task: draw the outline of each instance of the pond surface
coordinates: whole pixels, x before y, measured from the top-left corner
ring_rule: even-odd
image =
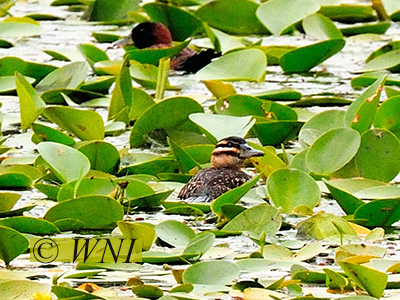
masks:
[[[353,101],[362,91],[353,89],[349,81],[356,76],[352,72],[360,68],[369,54],[389,41],[400,39],[400,24],[393,24],[385,35],[358,36],[346,39],[346,45],[344,49],[305,75],[288,75],[283,73],[280,67],[271,66],[267,68],[265,82],[259,83],[237,82],[233,84],[238,93],[251,94],[262,91],[286,87],[300,91],[304,96],[326,94],[338,95]],[[43,50],[74,49],[78,44],[94,42],[91,32],[95,31],[114,30],[124,34],[129,32],[131,26],[121,28],[109,25],[98,25],[80,20],[81,12],[70,12],[64,7],[49,7],[50,1],[19,1],[10,11],[13,16],[21,16],[31,13],[47,13],[63,17],[66,21],[52,21],[40,22],[44,30],[40,37],[24,38],[14,40],[15,47],[8,49],[0,49],[0,56],[16,56],[25,60],[62,66],[66,63],[52,60]],[[127,277],[139,276],[145,283],[152,283],[164,288],[170,288],[175,282],[170,272],[161,266],[146,264],[140,270],[129,273],[123,272],[104,272],[103,276],[89,280],[101,285],[110,286],[117,285],[113,290],[120,295],[133,295],[129,288],[125,290],[120,286],[125,283]],[[17,97],[7,96],[0,96],[1,110],[5,116],[3,130],[11,135],[4,144],[16,149],[9,153],[9,157],[28,156],[35,155],[36,146],[30,142],[31,131],[21,134],[13,123],[19,122],[19,102]],[[178,92],[167,92],[166,96],[177,95],[187,95],[200,100],[206,108],[213,103],[211,94],[202,83],[196,81],[192,75],[175,74],[170,75],[170,83],[183,89]],[[13,261],[12,265],[21,271],[34,274],[45,274],[46,278],[40,278],[41,282],[51,283],[52,275],[74,269],[74,264],[54,264],[45,266],[29,262],[26,254]],[[248,238],[243,236],[216,239],[215,246],[221,246],[221,257],[232,258],[258,251],[259,247]],[[20,207],[33,203],[39,205],[29,213],[37,217],[42,217],[46,211],[54,202],[46,201],[44,195],[35,189],[21,192],[23,198],[16,204]],[[195,219],[174,215],[166,215],[157,212],[149,214],[143,213],[136,214],[131,218],[144,219],[155,224],[168,219],[183,221],[198,229],[208,229],[213,227]],[[294,36],[263,37],[262,45],[291,45],[302,46],[316,41],[299,34]],[[321,211],[344,215],[336,202],[328,199],[322,199],[321,205],[314,209],[315,212]],[[400,259],[399,249],[400,241],[389,241],[388,238],[380,244],[388,249],[386,257]],[[129,146],[129,131],[117,137],[105,138],[119,149]],[[288,267],[260,273],[262,277],[276,279],[288,274]],[[317,265],[331,264],[333,256],[332,252],[328,252],[313,261]],[[325,287],[309,287],[303,289],[304,293],[326,296]],[[278,233],[277,240],[295,240],[295,229]],[[315,113],[337,107],[325,108],[316,107],[308,109],[309,113],[300,115],[300,119],[307,120]],[[119,49],[107,50],[110,59],[120,59],[124,52]],[[155,148],[148,150],[129,150],[133,152],[163,153],[166,149]],[[208,45],[208,40],[200,39],[192,42],[197,45]],[[66,280],[74,285],[88,280]],[[96,110],[106,119],[107,109]],[[242,279],[259,275],[259,273],[244,274]],[[95,44],[100,48],[105,50],[109,44]],[[290,219],[291,223],[299,223],[300,219]],[[219,254],[211,253],[210,257],[216,258]],[[329,295],[336,299],[342,296]],[[177,197],[175,192],[172,197]]]

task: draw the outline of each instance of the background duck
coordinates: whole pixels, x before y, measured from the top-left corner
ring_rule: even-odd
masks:
[[[120,47],[124,45],[133,45],[140,49],[151,48],[162,48],[171,47],[173,42],[171,34],[168,28],[163,23],[149,22],[143,22],[134,27],[129,35],[113,44],[114,47]],[[197,52],[189,48],[184,48],[177,56],[172,59],[170,68],[175,70],[182,71],[189,73],[195,73],[202,68],[211,62],[213,58],[219,57],[222,53],[217,53],[212,49],[207,49],[200,52]]]
[[[192,178],[180,191],[178,198],[190,202],[210,202],[224,193],[243,184],[251,178],[248,174],[244,173],[241,169],[246,159],[250,157],[259,157],[264,155],[263,151],[256,150],[249,146],[243,138],[232,136],[220,140],[215,147],[212,153],[211,159],[212,167],[203,169],[196,173]]]

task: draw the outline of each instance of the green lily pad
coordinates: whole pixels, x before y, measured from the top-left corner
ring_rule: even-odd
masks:
[[[342,39],[333,39],[329,40],[323,41],[317,43],[302,47],[300,47],[287,53],[282,56],[279,63],[281,67],[285,73],[296,73],[307,72],[311,69],[324,61],[340,51],[345,45],[345,41]]]
[[[398,72],[400,69],[400,50],[394,50],[389,52],[388,52],[377,57],[373,59],[368,62],[360,69],[356,72],[370,72],[382,70],[386,69],[390,70],[394,72]]]
[[[317,2],[309,0],[271,0],[261,4],[259,8],[257,9],[256,14],[258,18],[263,24],[267,28],[275,35],[279,35],[286,29],[293,24],[301,20],[307,16],[318,11],[320,6]]]
[[[17,38],[29,36],[35,36],[40,35],[43,31],[43,29],[40,25],[36,24],[27,23],[15,22],[6,22],[2,21],[4,22],[0,22],[0,38]]]
[[[79,186],[75,189],[76,181],[71,181],[67,183],[62,185],[56,197],[57,201],[61,202],[72,199],[76,197],[88,196],[93,195],[102,195],[107,196],[111,194],[116,188],[116,184],[111,181],[110,179],[106,178],[84,178],[79,182]]]
[[[20,195],[16,193],[7,192],[4,192],[0,193],[0,213],[3,212],[5,212],[11,210],[15,204],[21,196],[22,195]]]
[[[34,89],[24,77],[20,73],[16,72],[15,77],[16,86],[20,104],[21,120],[21,128],[24,130],[28,129],[30,126],[37,118],[42,112],[45,108],[45,104],[36,93]]]
[[[124,212],[122,207],[118,202],[111,198],[104,196],[94,195],[92,196],[82,197],[65,201],[62,202],[50,208],[45,214],[44,219],[51,222],[58,220],[66,219],[70,218],[79,220],[85,224],[85,229],[107,229],[114,228],[117,221],[122,220]]]
[[[132,292],[139,298],[153,299],[157,299],[163,296],[165,294],[164,293],[158,286],[146,284],[141,284],[143,285],[137,285],[132,288]]]
[[[23,189],[31,187],[33,181],[39,178],[43,174],[39,170],[34,167],[27,165],[0,165],[0,187],[4,189],[14,188],[15,189]]]
[[[285,213],[290,214],[300,205],[306,205],[312,208],[318,204],[320,200],[320,190],[315,180],[306,173],[302,171],[294,169],[278,169],[269,176],[267,182],[267,186],[271,201],[274,206],[281,209]]]
[[[334,21],[337,21],[343,23],[354,23],[374,21],[376,20],[376,16],[374,14],[374,10],[372,6],[352,4],[343,3],[339,5],[325,5],[321,6],[319,12]]]
[[[11,228],[3,226],[0,226],[0,258],[4,261],[7,266],[10,262],[21,254],[22,254],[28,249],[29,243],[28,239],[23,235],[17,231]],[[1,291],[1,286],[0,289]]]
[[[35,88],[39,92],[43,92],[50,89],[74,89],[78,87],[85,79],[89,70],[88,65],[84,62],[74,62],[55,70],[49,74],[38,83]]]
[[[169,139],[169,145],[173,152],[175,157],[177,160],[180,167],[180,169],[183,173],[187,173],[191,170],[196,167],[200,169],[202,168],[200,164],[191,157],[183,148],[173,141]]]
[[[24,18],[30,18],[37,21],[50,21],[65,20],[65,18],[58,16],[50,14],[34,13],[26,15],[25,14]]]
[[[0,76],[0,94],[7,94],[14,93],[16,90],[16,84],[15,77],[13,76]],[[35,81],[35,79],[30,77],[25,77],[29,84],[33,84]]]
[[[14,47],[14,46],[11,42],[1,39],[0,40],[0,48],[5,48],[5,49]]]
[[[61,144],[50,142],[43,142],[38,145],[38,149],[40,154],[45,161],[49,164],[51,169],[60,181],[64,183],[74,180],[79,180],[85,176],[90,169],[90,163],[87,157],[79,151],[67,146]],[[75,162],[72,165],[71,161]]]
[[[182,41],[195,34],[203,31],[202,21],[197,17],[189,11],[183,9],[177,6],[169,4],[161,3],[147,3],[142,6],[142,8],[151,19],[152,21],[157,22],[163,23],[170,30],[173,40]]]
[[[156,235],[165,242],[175,247],[186,247],[189,243],[196,235],[192,229],[186,225],[180,222],[172,220],[167,220],[157,225],[155,229],[156,231]]]
[[[324,180],[324,182],[331,193],[332,197],[336,199],[338,203],[347,214],[354,214],[356,209],[365,203],[354,195],[354,194],[362,190],[367,189],[372,187],[385,186],[385,183],[374,180],[364,179],[342,179],[338,180],[330,181]]]
[[[97,0],[90,3],[93,3],[90,13],[88,17],[89,21],[111,21],[127,19],[127,12],[132,11],[137,11],[139,8],[139,0],[133,0],[135,1],[127,0]],[[83,4],[87,4],[86,0]]]
[[[135,123],[131,131],[129,143],[131,147],[138,147],[144,144],[146,135],[156,129],[164,129],[173,128],[178,126],[182,126],[182,123],[188,123],[188,117],[190,114],[203,111],[203,109],[199,103],[192,99],[187,97],[172,97],[159,102],[155,104],[146,110],[142,114]],[[166,114],[170,117],[165,118]]]
[[[51,288],[51,292],[55,294],[59,299],[65,298],[69,298],[88,299],[104,299],[103,297],[97,296],[90,293],[86,291],[78,289],[73,289],[75,288],[61,286],[53,285]],[[65,0],[60,0],[63,1]],[[67,0],[70,1],[72,0]]]
[[[187,246],[184,251],[184,255],[185,254],[195,253],[199,255],[199,258],[210,249],[213,244],[215,240],[215,237],[213,233],[209,232],[202,232],[197,235],[193,238],[192,238]]]
[[[37,294],[46,293],[46,294],[50,292],[50,287],[38,282],[33,281],[24,279],[23,280],[19,279],[20,280],[11,280],[0,283],[0,292],[5,299],[14,299],[18,300],[27,299],[33,295],[37,293]]]
[[[81,110],[70,107],[60,106],[53,106],[44,108],[44,115],[50,120],[59,126],[63,129],[73,134],[77,137],[82,140],[102,140],[104,137],[104,125],[103,121],[101,117],[97,112],[89,110]]]
[[[66,134],[60,131],[45,125],[37,123],[33,123],[31,126],[33,131],[34,132],[36,137],[41,141],[45,141],[54,142],[70,146],[75,144],[75,140],[73,138]]]
[[[283,101],[296,101],[300,100],[302,97],[302,93],[296,90],[285,88],[281,89],[271,90],[261,91],[251,95],[258,98],[266,100]],[[270,62],[268,58],[268,63]]]
[[[400,50],[400,41],[391,41],[378,49],[374,51],[367,57],[366,61],[367,63],[373,59],[377,58],[379,56],[395,50]]]
[[[350,125],[350,127],[356,130],[361,134],[367,130],[372,126],[376,112],[378,106],[381,92],[385,83],[386,75],[382,75],[380,78],[360,95],[350,106],[347,111],[345,115],[345,122]]]
[[[358,132],[349,128],[339,128],[335,129],[331,129],[319,137],[311,146],[306,156],[306,163],[311,172],[322,175],[328,175],[338,170],[347,164],[356,154],[360,145],[361,138]]]
[[[348,100],[342,97],[334,96],[312,96],[310,97],[304,97],[300,100],[289,104],[288,106],[293,107],[309,107],[318,106],[323,107],[340,106],[344,106],[349,105],[353,102],[350,100]]]
[[[0,219],[0,226],[5,226],[13,229],[18,231],[22,233],[28,233],[36,235],[51,235],[59,232],[58,228],[53,224],[45,220],[40,219],[32,217],[22,216],[18,216],[14,217]]]
[[[183,275],[183,279],[184,283],[202,284],[209,285],[228,284],[233,280],[238,278],[239,274],[239,267],[235,264],[229,261],[204,261],[191,266],[184,271]]]
[[[374,123],[374,128],[383,128],[388,130],[397,136],[396,137],[400,139],[400,116],[396,113],[400,108],[400,96],[397,96],[390,98],[384,102],[380,105],[375,116]]]
[[[167,190],[163,191],[159,191],[149,195],[145,195],[140,197],[136,197],[125,201],[123,203],[124,206],[133,207],[138,207],[142,209],[155,209],[153,208],[158,207],[161,205],[162,201],[166,200],[171,194],[174,190]]]
[[[361,25],[357,25],[353,26],[345,27],[340,28],[340,29],[344,36],[351,36],[361,34],[372,33],[379,34],[383,34],[388,30],[392,23],[388,22],[380,22],[378,23],[365,23]]]
[[[46,199],[55,200],[57,199],[57,195],[60,189],[59,186],[51,184],[37,183],[33,186],[48,197]]]
[[[299,132],[304,123],[302,122],[290,120],[270,120],[263,118],[256,118],[256,122],[254,125],[253,129],[256,135],[260,141],[262,145],[279,145],[289,140],[297,138]]]
[[[299,135],[299,141],[301,145],[308,146],[313,145],[314,141],[326,132],[333,129],[344,127],[344,121],[345,111],[339,110],[329,110],[320,113],[314,116],[308,121],[304,125],[301,129]]]
[[[277,233],[280,228],[282,223],[282,219],[277,209],[268,204],[261,204],[248,209],[247,209],[235,217],[227,224],[222,228],[223,231],[232,232],[241,232],[248,231],[253,233],[257,235],[265,234],[267,236],[273,236]]]
[[[348,277],[353,280],[353,281],[370,295],[376,298],[381,298],[385,290],[388,278],[387,274],[367,267],[362,265],[357,264],[350,262],[343,261],[338,263],[342,268]]]
[[[215,143],[219,140],[228,136],[235,136],[244,137],[252,127],[255,121],[251,116],[240,117],[219,115],[214,115],[202,113],[194,113],[189,116],[189,119],[199,126],[201,131],[205,134],[207,138]]]
[[[367,87],[371,85],[384,75],[386,74],[387,75],[386,79],[385,84],[386,85],[400,86],[400,76],[399,76],[395,74],[388,73],[388,71],[378,71],[376,72],[370,72],[359,75],[359,76],[352,79],[351,82],[352,87],[357,89],[363,87]],[[386,92],[388,94],[388,98],[392,96],[390,95]],[[385,90],[389,87],[385,86]]]
[[[365,226],[372,227],[389,227],[394,223],[400,220],[400,210],[399,206],[400,202],[400,199],[384,199],[382,200],[375,200],[371,202],[365,204],[361,206],[355,211],[354,216],[355,219],[361,219],[366,220]]]
[[[115,81],[115,76],[99,76],[84,82],[80,87],[80,89],[97,93],[108,94],[108,92],[110,88]]]
[[[92,35],[96,41],[96,42],[101,43],[110,43],[114,42],[118,40],[123,37],[121,35],[111,31],[100,31],[96,32],[92,32]]]
[[[41,94],[41,97],[46,104],[52,104],[56,105],[58,104],[62,105],[66,105],[67,103],[64,97],[65,96],[69,97],[74,103],[81,104],[87,101],[99,98],[103,98],[105,96],[102,94],[88,91],[72,89],[53,89],[45,92]]]
[[[48,49],[42,51],[49,55],[53,58],[53,59],[63,61],[82,61],[82,55],[80,55],[79,51],[75,49],[62,49],[52,50]]]
[[[400,171],[400,142],[394,134],[384,129],[372,129],[362,133],[360,147],[355,157],[355,162],[360,175],[365,178],[378,180],[384,182],[389,182],[397,176]]]
[[[378,199],[385,199],[400,198],[400,188],[396,186],[387,185],[383,185],[381,186],[377,186],[364,189],[353,194],[356,197],[363,199],[373,200]]]
[[[119,170],[120,158],[118,151],[115,146],[109,143],[102,141],[91,141],[89,142],[85,142],[81,144],[77,145],[76,149],[85,155],[90,160],[91,169],[101,171],[105,173],[115,174]]]
[[[209,27],[206,23],[202,23],[206,33],[210,39],[216,51],[224,53],[230,50],[238,48],[241,48],[245,47],[245,44],[241,42],[241,40],[237,37],[232,36],[214,28],[214,29]]]
[[[16,57],[4,57],[0,59],[0,74],[3,76],[14,76],[16,71],[27,77],[35,78],[38,82],[42,79],[48,74],[58,68],[50,65],[41,64],[30,62],[28,62]]]
[[[353,228],[344,219],[334,215],[325,213],[323,214],[317,214],[313,216],[308,219],[301,222],[297,225],[297,237],[304,239],[314,239],[319,240],[328,239],[334,237],[340,238],[342,236],[355,237],[357,236]]]
[[[240,80],[253,81],[257,82],[263,80],[267,63],[265,55],[261,50],[255,49],[243,49],[245,50],[240,50],[226,54],[219,58],[213,61],[198,72],[195,75],[198,80],[215,80],[236,81]]]
[[[322,40],[331,39],[342,39],[343,35],[341,32],[328,17],[317,13],[306,16],[308,17],[304,18],[302,23],[304,31],[308,34],[314,37]]]
[[[151,247],[153,243],[156,236],[155,231],[154,225],[147,223],[142,222],[122,221],[118,221],[117,224],[122,233],[125,238],[136,239],[142,239],[142,249],[147,252]]]
[[[77,48],[81,55],[82,55],[93,70],[95,72],[98,74],[102,75],[102,72],[99,72],[94,66],[95,63],[101,61],[105,61],[109,60],[109,58],[107,54],[102,50],[91,44],[81,44],[77,45]]]
[[[212,27],[229,34],[236,35],[268,34],[269,32],[258,19],[255,14],[259,6],[256,2],[248,0],[220,0],[209,2],[199,7],[195,13],[195,15]]]
[[[160,173],[173,173],[179,168],[178,164],[174,158],[170,157],[161,157],[153,159],[147,161],[141,162],[127,166],[121,169],[117,175],[122,176],[134,174],[147,174],[156,176]]]

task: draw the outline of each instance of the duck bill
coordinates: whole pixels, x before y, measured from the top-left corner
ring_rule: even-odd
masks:
[[[240,150],[240,157],[242,158],[259,157],[260,157],[264,156],[264,152],[259,150],[257,150],[253,148],[246,144],[247,145],[241,145]]]
[[[119,40],[118,40],[112,44],[113,49],[114,48],[118,48],[122,47],[126,45],[133,45],[133,41],[130,33],[129,35]]]

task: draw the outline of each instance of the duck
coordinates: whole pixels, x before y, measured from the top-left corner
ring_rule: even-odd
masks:
[[[164,24],[156,22],[143,22],[135,26],[129,35],[113,43],[111,48],[120,47],[127,45],[133,45],[140,49],[154,49],[171,47],[173,44],[172,36],[170,31]],[[195,73],[210,63],[215,58],[221,56],[221,54],[212,49],[208,49],[198,52],[195,51],[189,48],[184,48],[180,53],[171,60],[170,68],[179,71],[183,71],[186,73]]]
[[[196,173],[191,179],[180,191],[177,197],[182,200],[188,203],[205,203],[210,202],[222,195],[222,194],[247,182],[252,177],[242,171],[246,158],[264,156],[264,152],[253,148],[247,144],[246,140],[240,137],[235,136],[231,136],[219,140],[212,152],[210,168],[205,168]]]

